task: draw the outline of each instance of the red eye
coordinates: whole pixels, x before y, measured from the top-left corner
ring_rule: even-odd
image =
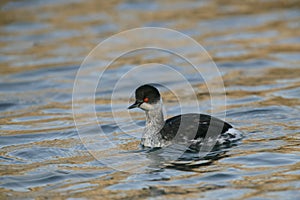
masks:
[[[146,97],[142,100],[145,102],[148,102],[149,100],[150,99]]]

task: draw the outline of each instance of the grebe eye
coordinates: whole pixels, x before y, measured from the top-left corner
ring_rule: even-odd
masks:
[[[142,100],[145,102],[148,102],[149,100],[150,99],[146,97]]]

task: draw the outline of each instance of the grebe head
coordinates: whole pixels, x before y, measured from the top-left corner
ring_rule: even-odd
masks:
[[[146,84],[147,85],[143,85],[136,89],[135,94],[135,99],[136,99],[135,103],[128,107],[128,109],[139,108],[145,111],[149,111],[157,108],[156,104],[160,104],[160,94],[158,90],[154,87],[150,85]]]

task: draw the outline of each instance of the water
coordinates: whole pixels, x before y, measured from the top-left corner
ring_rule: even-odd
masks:
[[[299,29],[299,1],[251,1],[238,4],[234,1],[171,2],[117,1],[113,3],[93,1],[5,1],[1,2],[0,35],[1,54],[0,59],[0,163],[0,199],[67,198],[95,199],[99,197],[117,199],[264,199],[300,199],[299,187],[300,104]],[[96,91],[96,103],[97,119],[105,135],[98,135],[98,127],[91,123],[89,110],[82,109],[81,124],[84,128],[80,140],[74,123],[72,109],[72,93],[75,76],[83,60],[97,44],[113,34],[129,29],[144,26],[156,26],[174,29],[190,36],[204,46],[218,66],[226,89],[226,119],[245,133],[245,138],[238,144],[226,149],[211,159],[199,160],[192,154],[187,156],[189,161],[194,162],[169,163],[168,158],[154,152],[141,151],[138,145],[141,128],[144,122],[144,114],[138,111],[128,113],[126,109],[137,82],[147,78],[149,72],[132,78],[132,83],[127,81],[113,100],[114,116],[110,113],[111,101],[107,98],[111,93],[116,77],[128,71],[132,66],[152,62],[168,64],[179,70],[186,69],[187,64],[181,60],[166,53],[151,51],[136,52],[125,56],[115,62],[108,72],[109,77],[103,85],[99,84]],[[170,87],[183,98],[183,106],[187,111],[195,109],[189,90],[182,90],[182,81],[169,76],[158,76],[163,83]],[[190,73],[188,78],[196,88],[200,111],[206,113],[210,112],[210,100],[204,80]],[[178,114],[182,109],[178,104],[178,99],[165,88],[160,88],[163,92],[166,112],[168,117]],[[178,42],[178,49],[193,55],[194,50]],[[221,105],[215,109],[215,116],[221,116],[225,107]],[[89,153],[83,143],[98,151]],[[89,100],[83,99],[82,105],[89,107]],[[117,51],[111,51],[108,56],[114,56]],[[89,81],[90,75],[84,80]],[[115,50],[122,47],[117,45]]]

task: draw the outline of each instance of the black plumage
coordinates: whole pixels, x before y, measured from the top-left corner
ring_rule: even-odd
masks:
[[[208,115],[202,114],[191,113],[187,114],[179,115],[173,117],[166,120],[164,125],[160,132],[164,140],[173,140],[175,136],[180,140],[185,137],[188,140],[196,140],[200,138],[204,138],[210,129],[211,133],[213,133],[212,137],[213,136],[221,135],[228,131],[232,127],[230,124],[219,119]]]

